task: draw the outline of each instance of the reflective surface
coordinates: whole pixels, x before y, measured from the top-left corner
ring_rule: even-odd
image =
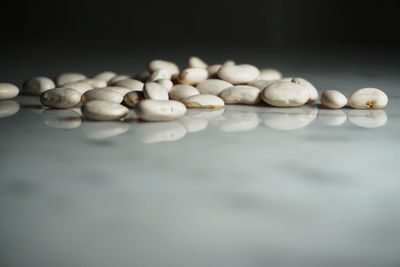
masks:
[[[264,106],[228,106],[223,110],[189,110],[186,116],[177,121],[157,123],[138,122],[133,110],[123,122],[90,122],[81,120],[79,109],[63,110],[43,109],[34,97],[19,96],[16,100],[0,102],[1,169],[0,194],[2,241],[2,262],[7,266],[394,266],[400,262],[398,251],[400,244],[400,216],[396,205],[400,201],[399,158],[399,98],[392,97],[386,110],[329,110],[311,106],[296,108],[275,108]]]

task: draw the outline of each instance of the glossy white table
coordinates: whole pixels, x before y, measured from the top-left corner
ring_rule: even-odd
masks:
[[[369,72],[360,76],[349,74],[345,71],[329,72],[315,70],[303,73],[321,89],[344,89],[345,93],[363,86],[377,86],[388,92],[391,101],[385,110],[363,111],[348,109],[332,111],[311,106],[291,109],[280,109],[263,106],[229,106],[219,111],[190,110],[183,120],[163,123],[138,123],[133,113],[123,122],[81,122],[78,110],[44,110],[35,98],[20,96],[14,101],[0,102],[0,228],[1,266],[14,267],[55,266],[59,267],[162,266],[216,266],[220,267],[297,266],[352,266],[375,267],[398,266],[400,259],[400,214],[398,210],[400,199],[400,144],[399,140],[400,120],[398,85],[400,81],[395,71],[370,76]]]

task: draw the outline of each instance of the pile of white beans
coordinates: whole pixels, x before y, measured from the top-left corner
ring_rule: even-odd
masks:
[[[268,106],[281,107],[297,107],[316,102],[318,98],[318,91],[310,82],[302,78],[283,78],[281,73],[274,69],[261,69],[249,64],[237,64],[230,60],[222,64],[209,65],[197,57],[190,57],[186,68],[181,71],[175,63],[162,60],[154,60],[149,63],[146,71],[133,76],[118,74],[109,71],[100,73],[91,78],[79,73],[64,73],[59,75],[53,80],[46,77],[35,77],[28,80],[22,85],[22,93],[39,96],[41,104],[46,107],[60,109],[76,108],[80,104],[83,117],[89,120],[119,120],[128,115],[129,108],[133,108],[140,119],[147,121],[165,121],[174,120],[185,115],[187,108],[210,109],[219,109],[229,104],[259,105],[264,101]],[[320,103],[325,107],[331,109],[339,109],[348,105],[356,109],[377,109],[384,108],[388,102],[388,97],[383,91],[375,88],[363,88],[356,91],[348,98],[336,90],[327,90],[321,94]],[[9,83],[0,83],[0,100],[15,98],[19,93],[18,87]]]

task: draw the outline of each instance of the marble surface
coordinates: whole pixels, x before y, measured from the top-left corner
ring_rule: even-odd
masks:
[[[215,111],[190,110],[184,118],[178,121],[159,123],[137,123],[133,113],[123,122],[83,122],[78,110],[48,110],[41,107],[35,98],[20,95],[16,100],[0,102],[1,170],[0,189],[2,266],[396,266],[400,261],[398,250],[400,243],[400,219],[397,203],[400,199],[399,160],[399,97],[393,96],[386,110],[327,110],[312,106],[284,109],[261,106],[254,107],[234,105]]]
[[[339,53],[321,57],[313,51],[299,55],[290,52],[270,54],[226,48],[207,51],[206,62],[217,63],[229,58],[263,67],[275,67],[283,71],[285,75],[305,77],[314,83],[320,90],[337,89],[347,94],[359,88],[370,86],[384,89],[389,94],[389,106],[384,110],[325,110],[316,106],[282,109],[260,106],[227,106],[224,110],[214,111],[191,110],[179,121],[160,123],[137,123],[134,112],[123,122],[89,122],[81,120],[79,110],[46,110],[32,97],[20,96],[14,100],[0,101],[0,266],[13,267],[159,267],[203,267],[208,266],[225,267],[349,267],[392,267],[400,265],[400,214],[397,206],[400,200],[400,141],[400,102],[398,58],[391,54],[355,52],[344,56]],[[52,77],[63,71],[79,71],[91,75],[109,68],[123,74],[140,72],[148,60],[154,58],[176,59],[182,65],[186,57],[197,51],[184,54],[155,48],[149,52],[122,50],[120,55],[105,53],[99,48],[92,48],[74,57],[65,55],[52,46],[45,48],[38,47],[2,57],[3,68],[0,74],[0,80],[19,84],[29,76],[45,75]],[[77,49],[77,45],[68,48],[71,53]]]

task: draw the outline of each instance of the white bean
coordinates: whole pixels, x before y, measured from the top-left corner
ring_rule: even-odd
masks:
[[[87,77],[87,76],[83,74],[79,73],[61,73],[63,74],[59,74],[55,79],[55,82],[57,86],[60,86],[65,84],[66,83],[70,83],[80,81],[88,78]]]
[[[53,108],[70,108],[74,106],[80,102],[81,100],[81,94],[77,91],[73,89],[69,88],[53,88],[55,89],[51,89],[44,92],[40,95],[40,101],[42,105]]]
[[[218,76],[222,79],[235,85],[236,84],[244,84],[252,81],[258,78],[260,72],[255,66],[247,64],[243,64],[241,65],[224,65],[220,68],[218,72]]]
[[[336,90],[328,90],[324,92],[321,95],[320,101],[322,105],[328,108],[335,109],[339,109],[343,107],[347,104],[347,98],[340,92]]]
[[[10,83],[0,83],[0,100],[4,100],[11,99],[17,96],[19,92],[19,91],[18,87]]]
[[[95,100],[84,103],[82,106],[81,109],[84,118],[91,120],[116,120],[120,119],[124,117],[128,114],[129,110],[124,106],[120,104],[110,102],[101,100]]]
[[[188,97],[182,100],[183,103],[189,108],[198,108],[213,109],[217,109],[221,108],[225,106],[224,101],[219,97],[214,95],[208,94],[198,94],[200,95],[196,95]]]
[[[140,119],[148,121],[164,121],[173,120],[178,118],[182,116],[186,113],[186,107],[180,102],[172,100],[143,100],[136,105],[135,110],[136,113]]]
[[[153,82],[149,82],[151,83],[145,83],[143,92],[146,99],[159,100],[168,100],[169,98],[168,93],[160,84]]]
[[[209,94],[218,95],[225,89],[232,86],[232,84],[223,80],[217,79],[209,79],[202,81],[196,85],[196,87],[201,94]]]
[[[115,103],[121,103],[123,99],[123,96],[119,93],[109,89],[103,88],[105,89],[95,89],[87,91],[86,93],[82,95],[82,102],[88,102],[94,100],[101,100],[110,102]]]
[[[189,68],[184,70],[178,75],[178,82],[182,84],[194,85],[208,78],[208,71],[202,68]]]
[[[54,82],[50,79],[46,77],[34,77],[25,81],[22,87],[22,91],[24,94],[33,95],[39,95],[45,91],[50,89],[55,88],[55,86]]]
[[[292,107],[301,106],[305,104],[309,99],[309,89],[302,85],[296,83],[285,81],[278,81],[269,85],[262,91],[261,96],[264,101],[270,105],[280,107]]]
[[[260,90],[257,88],[252,86],[244,85],[236,85],[238,86],[233,86],[225,89],[218,95],[224,100],[225,104],[251,104],[249,105],[261,103],[259,102],[261,101],[260,94]]]
[[[374,88],[363,88],[356,91],[349,97],[348,102],[351,107],[358,109],[379,109],[383,108],[387,105],[388,101],[388,97],[387,96],[382,90]]]
[[[174,100],[180,101],[185,98],[191,96],[200,94],[199,93],[199,91],[194,87],[189,85],[179,84],[181,85],[177,85],[173,86],[173,87],[169,93],[170,98]]]

